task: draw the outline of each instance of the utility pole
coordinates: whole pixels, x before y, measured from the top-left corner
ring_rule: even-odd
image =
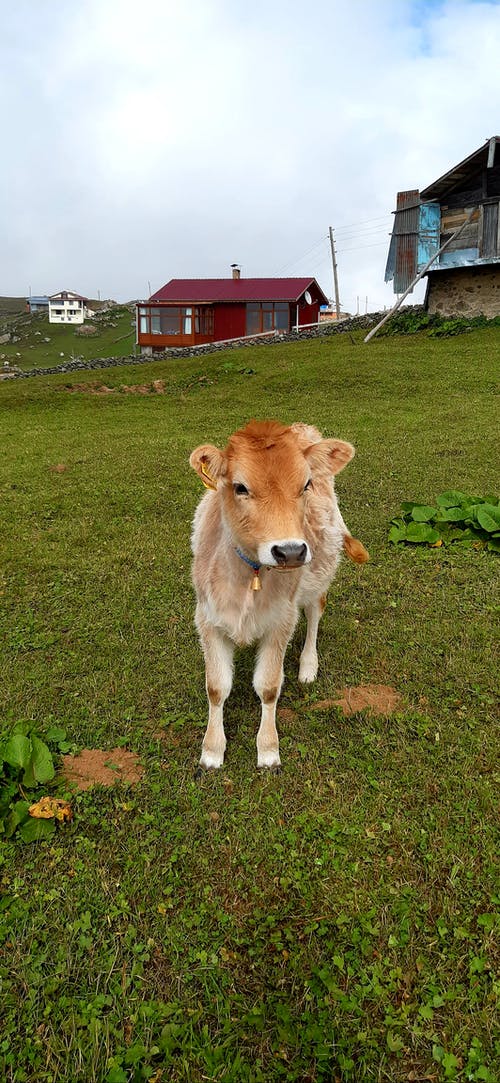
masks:
[[[330,242],[332,258],[333,271],[334,287],[336,311],[336,318],[338,322],[340,319],[340,306],[339,293],[338,278],[335,245],[332,227],[330,225],[329,230]]]

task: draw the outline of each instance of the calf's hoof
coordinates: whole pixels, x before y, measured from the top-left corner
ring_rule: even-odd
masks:
[[[312,683],[316,679],[318,668],[318,663],[317,659],[305,659],[300,661],[299,674],[299,681],[302,683]]]
[[[222,768],[224,762],[225,744],[220,748],[205,748],[203,745],[199,763],[199,766],[203,769],[210,770]]]
[[[274,772],[277,772],[281,770],[281,763],[279,753],[277,750],[268,750],[264,752],[258,752],[258,756],[257,765],[258,769],[268,769]]]
[[[280,763],[270,766],[258,767],[259,772],[266,773],[273,775],[278,775],[282,774],[282,767]]]

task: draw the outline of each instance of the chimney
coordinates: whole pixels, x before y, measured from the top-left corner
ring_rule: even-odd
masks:
[[[232,273],[232,279],[235,280],[239,280],[240,278],[240,268],[238,264],[234,263],[232,265],[231,263]]]

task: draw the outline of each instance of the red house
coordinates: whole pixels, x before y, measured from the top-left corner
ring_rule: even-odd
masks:
[[[286,333],[294,327],[313,323],[318,320],[320,306],[329,302],[314,278],[241,278],[239,269],[233,265],[232,279],[173,279],[144,302],[137,304],[137,341],[144,354],[164,351],[167,347],[195,345],[240,338],[275,331]]]

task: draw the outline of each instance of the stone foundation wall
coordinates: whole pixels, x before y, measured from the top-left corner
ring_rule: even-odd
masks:
[[[22,370],[11,366],[4,372],[0,371],[0,380],[72,372],[83,370],[95,370],[128,365],[136,365],[157,360],[179,357],[195,357],[220,351],[259,345],[277,345],[287,342],[347,333],[357,330],[367,330],[379,322],[384,313],[378,312],[343,320],[338,323],[324,324],[292,332],[259,338],[234,340],[222,343],[208,343],[196,348],[186,347],[172,348],[163,352],[105,358],[85,361],[80,358],[50,367]]]
[[[429,313],[444,316],[457,316],[470,317],[480,315],[490,318],[500,315],[500,262],[499,264],[481,267],[457,268],[430,273],[428,277],[428,290],[426,300],[426,307]]]

